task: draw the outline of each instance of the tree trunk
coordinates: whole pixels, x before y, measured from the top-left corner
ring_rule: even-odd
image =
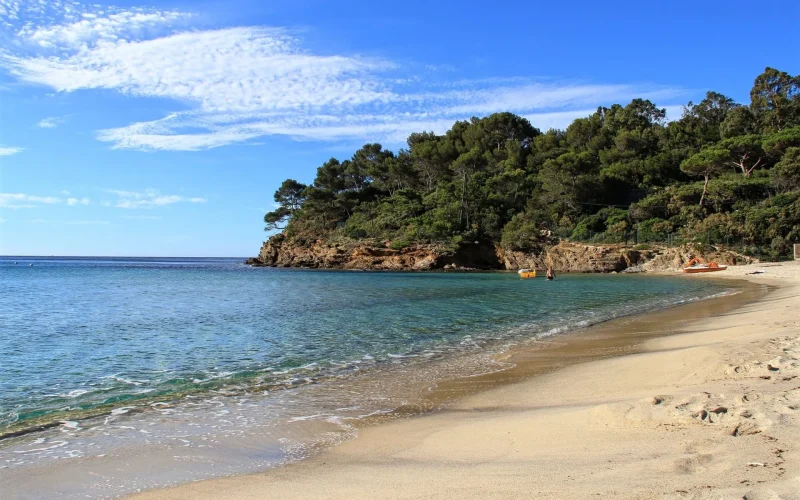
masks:
[[[459,225],[463,224],[464,206],[465,202],[466,180],[466,171],[464,171],[462,178],[462,196],[461,201],[460,208]]]
[[[707,192],[707,188],[709,183],[710,177],[709,175],[706,175],[705,178],[704,186],[699,205],[702,206]]]

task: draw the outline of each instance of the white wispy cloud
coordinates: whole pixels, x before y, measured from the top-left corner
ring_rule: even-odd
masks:
[[[57,127],[63,120],[62,118],[58,117],[47,117],[37,122],[37,127],[48,129]]]
[[[34,208],[38,206],[64,204],[71,206],[81,205],[85,206],[90,204],[90,198],[64,198],[52,196],[43,196],[20,193],[0,193],[0,208],[17,209]]]
[[[16,44],[27,48],[48,49],[55,51],[78,49],[104,41],[132,40],[159,35],[162,28],[171,28],[177,26],[185,26],[192,15],[172,10],[162,10],[144,7],[133,7],[121,8],[113,6],[84,3],[72,0],[0,0],[0,24],[16,35]]]
[[[166,206],[178,203],[206,203],[207,199],[203,197],[188,197],[180,195],[167,195],[161,194],[159,190],[153,189],[148,189],[139,192],[135,191],[108,189],[103,191],[114,194],[118,197],[117,201],[113,203],[113,207],[128,209],[138,209],[142,208],[149,209]]]
[[[167,113],[161,118],[98,131],[98,139],[112,143],[112,147],[151,150],[202,150],[246,141],[277,134],[303,140],[363,139],[402,142],[410,132],[428,130],[441,133],[458,120],[499,111],[512,111],[527,117],[539,128],[564,127],[574,118],[592,112],[597,105],[626,101],[634,97],[669,100],[683,93],[680,89],[649,84],[609,84],[518,78],[427,83],[407,67],[387,60],[350,55],[315,54],[305,48],[291,30],[276,27],[246,26],[201,29],[191,25],[193,17],[190,13],[141,8],[98,7],[74,2],[49,2],[45,8],[35,0],[0,0],[7,10],[0,16],[16,36],[10,50],[0,52],[0,65],[22,82],[45,86],[64,93],[82,89],[108,89],[130,96],[168,98],[189,106],[187,111]]]
[[[23,148],[15,147],[0,147],[0,156],[7,156],[16,154],[21,152],[25,150]]]
[[[60,203],[63,201],[61,198],[49,196],[39,196],[20,193],[0,193],[0,208],[17,209],[28,208],[32,208],[38,205],[44,204],[49,205]]]

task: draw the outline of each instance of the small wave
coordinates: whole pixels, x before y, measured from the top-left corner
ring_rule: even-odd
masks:
[[[111,410],[110,415],[115,416],[126,414],[130,411],[135,409],[137,408],[132,406],[129,406],[125,407],[118,408]]]
[[[52,446],[25,450],[14,450],[14,453],[21,454],[41,452],[50,450],[58,448],[65,446],[70,443],[67,441],[55,441]]]
[[[192,379],[192,383],[198,384],[208,382],[215,380],[229,377],[236,373],[232,371],[223,371],[215,373],[208,374],[207,378],[201,379],[196,378]]]
[[[378,415],[390,414],[395,410],[393,409],[381,409],[383,410],[378,410],[365,414],[359,415],[354,418],[358,419],[362,419]]]
[[[84,389],[76,389],[66,393],[50,394],[43,395],[42,397],[47,398],[66,398],[70,399],[75,398],[88,393],[92,390]]]
[[[311,420],[316,419],[323,417],[328,417],[332,415],[326,414],[314,414],[316,415],[312,415],[293,417],[288,420],[290,422],[294,422]]]
[[[113,374],[101,378],[106,379],[110,379],[127,384],[134,385],[138,386],[144,384],[151,382],[148,380],[137,380],[125,378],[120,376],[120,374]]]

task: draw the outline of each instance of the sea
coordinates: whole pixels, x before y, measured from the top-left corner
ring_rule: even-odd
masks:
[[[444,379],[505,368],[495,355],[514,346],[531,345],[556,336],[575,335],[588,326],[622,317],[732,293],[728,285],[717,281],[641,275],[560,275],[552,282],[541,279],[522,280],[513,272],[443,273],[335,271],[253,268],[238,258],[0,257],[0,477],[10,498],[111,498],[143,489],[229,474],[246,473],[286,464],[356,435],[359,421],[416,404],[418,392]]]

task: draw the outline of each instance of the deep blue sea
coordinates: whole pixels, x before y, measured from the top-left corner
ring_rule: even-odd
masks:
[[[442,358],[449,352],[546,335],[624,315],[664,307],[721,293],[722,286],[712,281],[659,277],[608,275],[560,275],[556,281],[520,280],[515,273],[425,273],[345,272],[249,268],[240,259],[196,258],[43,258],[5,257],[0,258],[0,429],[53,419],[68,419],[71,414],[99,407],[112,409],[151,400],[230,387],[290,387],[389,363]]]

